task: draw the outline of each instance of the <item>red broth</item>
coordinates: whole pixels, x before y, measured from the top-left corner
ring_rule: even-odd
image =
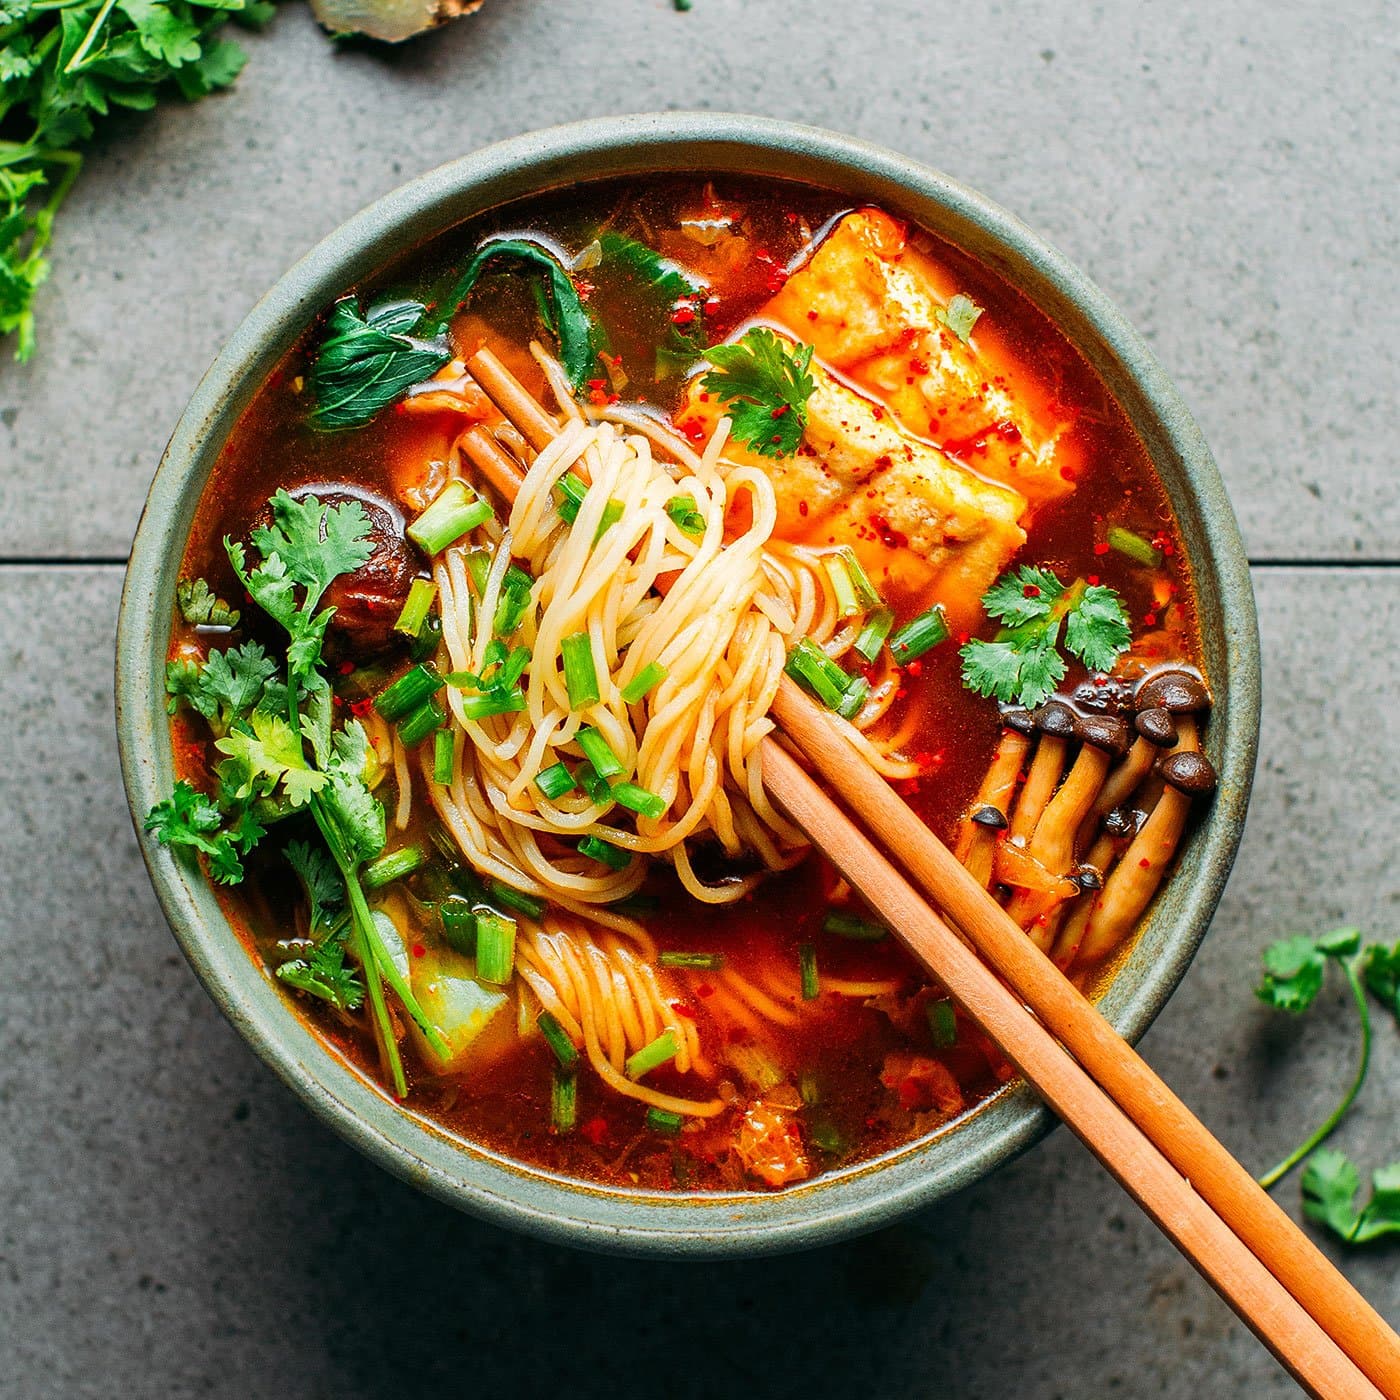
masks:
[[[847,1165],[924,1134],[959,1110],[885,1076],[891,1055],[932,1057],[951,1071],[969,1108],[1010,1077],[1002,1058],[960,1015],[955,1045],[935,1048],[927,1031],[927,1004],[937,998],[895,939],[852,942],[821,930],[837,877],[815,853],[734,906],[698,906],[668,877],[654,876],[647,889],[660,903],[645,920],[660,949],[721,951],[735,972],[775,966],[791,985],[792,1024],[767,1028],[762,1047],[803,1096],[798,1113],[813,1171]],[[948,278],[985,310],[977,334],[1015,369],[1015,389],[1069,424],[1077,480],[1073,493],[1037,511],[1019,557],[1120,591],[1140,637],[1172,659],[1200,664],[1189,572],[1164,492],[1117,404],[1062,335],[1016,291],[956,249],[929,237],[923,245]],[[715,341],[759,310],[815,235],[851,205],[831,191],[778,181],[716,176],[598,183],[505,206],[437,238],[374,279],[364,293],[413,294],[431,302],[485,235],[526,232],[576,255],[606,222],[680,260],[687,250],[677,222],[711,207],[742,211],[747,257],[714,279],[723,292],[704,314]],[[585,1068],[578,1081],[578,1129],[561,1135],[549,1127],[551,1051],[538,1035],[507,1043],[489,1064],[454,1075],[438,1075],[404,1042],[410,1085],[407,1106],[462,1137],[529,1164],[586,1180],[622,1187],[736,1189],[759,1187],[732,1152],[738,1109],[664,1137],[646,1127],[644,1106],[608,1089]],[[226,443],[200,504],[182,569],[231,599],[241,596],[220,541],[245,537],[277,487],[349,484],[392,502],[401,476],[448,455],[458,428],[453,416],[386,411],[364,429],[326,434],[308,426],[305,375],[319,335],[315,325],[266,382]],[[924,772],[898,789],[945,840],[973,798],[1001,730],[997,706],[962,687],[955,638],[907,670],[894,717],[917,716],[916,740],[908,749]],[[621,397],[675,410],[683,378],[656,380],[651,366],[667,325],[628,283],[585,271],[582,288],[628,381]],[[301,897],[273,841],[249,861],[250,879],[221,897],[252,956],[271,969]],[[523,344],[539,331],[536,308],[522,279],[494,277],[456,323],[456,335],[491,346],[535,392],[544,385]],[[715,1007],[724,999],[718,973],[674,973],[680,1015],[693,1019],[722,1079],[738,1080],[723,1063],[726,1046],[756,1038]],[[365,1016],[345,1017],[288,990],[288,1001],[334,1048],[377,1084],[384,1081]],[[902,992],[881,1006],[826,991],[810,1002],[798,997],[798,948],[814,948],[820,975],[857,981],[897,978]],[[174,721],[178,770],[198,787],[210,784],[209,735],[188,711]],[[1165,556],[1159,568],[1147,569],[1104,545],[1110,521],[1155,541]],[[210,643],[177,620],[172,655],[206,651]],[[675,1094],[694,1094],[694,1082],[662,1067],[647,1082]],[[274,655],[277,637],[260,629],[248,604],[243,633],[263,636]],[[430,818],[419,812],[408,835],[427,841]]]

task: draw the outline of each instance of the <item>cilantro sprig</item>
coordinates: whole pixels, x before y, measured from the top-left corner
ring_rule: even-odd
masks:
[[[51,269],[46,254],[56,218],[81,169],[84,147],[107,117],[125,109],[148,110],[162,97],[179,95],[190,102],[231,85],[247,59],[241,48],[219,33],[230,18],[248,26],[261,26],[274,15],[270,0],[0,0],[0,119],[7,138],[0,146],[0,336],[14,335],[16,359],[27,360],[35,347],[34,298]]]
[[[792,346],[768,328],[756,326],[734,343],[714,346],[705,351],[705,357],[715,368],[703,375],[702,387],[726,404],[735,438],[753,451],[768,457],[791,456],[798,448],[808,419],[808,402],[817,387],[809,369],[814,351],[810,345]]]
[[[1314,1005],[1325,983],[1328,967],[1335,966],[1342,972],[1359,1017],[1360,1041],[1356,1070],[1340,1101],[1324,1121],[1278,1164],[1259,1178],[1262,1185],[1270,1188],[1306,1159],[1301,1181],[1304,1214],[1350,1243],[1359,1244],[1400,1231],[1400,1162],[1388,1164],[1373,1172],[1371,1198],[1359,1208],[1356,1203],[1361,1178],[1357,1168],[1343,1153],[1323,1146],[1356,1100],[1368,1074],[1374,1033],[1365,989],[1369,988],[1398,1018],[1397,988],[1400,983],[1400,945],[1366,944],[1357,928],[1343,927],[1315,936],[1297,934],[1268,946],[1262,956],[1264,974],[1255,995],[1271,1008],[1299,1016]]]
[[[330,685],[323,671],[322,647],[333,610],[320,605],[334,579],[363,565],[372,552],[369,519],[358,501],[327,506],[311,495],[299,500],[279,490],[270,501],[270,522],[251,531],[251,549],[226,537],[223,544],[236,575],[253,600],[287,635],[285,667],[280,667],[256,641],[212,653],[203,664],[181,659],[166,670],[172,706],[185,701],[208,721],[222,759],[216,768],[217,790],[211,797],[183,781],[147,815],[146,827],[164,844],[192,849],[207,858],[211,878],[230,885],[244,879],[243,861],[272,823],[296,811],[308,813],[325,846],[312,856],[310,847],[287,852],[311,904],[314,949],[278,971],[283,980],[348,1012],[367,1002],[386,1067],[399,1097],[408,1089],[384,988],[391,989],[435,1052],[446,1059],[445,1043],[390,956],[373,919],[360,877],[361,866],[384,851],[386,816],[367,779],[372,765],[367,736],[356,719],[334,727]],[[332,919],[328,911],[341,906],[347,912]]]
[[[1047,698],[1064,677],[1068,668],[1060,647],[1095,672],[1107,671],[1131,643],[1131,623],[1119,595],[1108,586],[1077,580],[1067,587],[1049,568],[1027,565],[1002,576],[985,594],[982,601],[988,615],[1004,624],[994,638],[970,640],[961,650],[963,683],[975,693],[1033,708]]]

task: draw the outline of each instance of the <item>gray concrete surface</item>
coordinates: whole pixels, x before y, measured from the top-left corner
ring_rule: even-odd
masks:
[[[1250,998],[1259,947],[1280,933],[1347,919],[1396,937],[1397,721],[1380,703],[1400,686],[1395,394],[1397,106],[1394,3],[1129,6],[749,3],[702,0],[680,15],[664,0],[491,0],[481,16],[389,56],[324,44],[300,6],[285,9],[229,97],[122,123],[92,163],[62,219],[34,364],[0,364],[0,782],[0,1338],[0,1396],[398,1397],[432,1393],[612,1395],[621,1381],[681,1396],[956,1395],[968,1400],[1291,1395],[1291,1383],[1065,1133],[946,1206],[874,1238],[792,1259],[684,1268],[593,1258],[524,1241],[449,1213],[388,1178],[329,1136],[251,1056],[193,982],[154,904],[126,820],[111,735],[110,644],[123,557],[163,439],[204,365],[258,294],[313,240],[398,180],[497,136],[602,111],[707,105],[799,117],[888,143],[949,170],[1020,213],[1091,271],[1147,334],[1197,410],[1231,486],[1256,561],[1266,656],[1267,716],[1257,797],[1236,874],[1201,957],[1145,1043],[1150,1058],[1246,1162],[1261,1168],[1325,1110],[1349,1069],[1354,1031],[1336,988],[1303,1024],[1281,1025]],[[1382,1020],[1372,1083],[1339,1142],[1368,1167],[1400,1155],[1400,1034]],[[1398,1255],[1385,1247],[1337,1257],[1392,1321],[1400,1321]]]

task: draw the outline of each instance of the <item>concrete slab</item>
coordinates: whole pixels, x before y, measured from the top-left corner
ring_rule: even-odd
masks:
[[[1067,6],[1046,0],[934,9],[919,0],[813,8],[790,0],[700,0],[685,14],[665,0],[600,0],[589,5],[492,1],[476,18],[390,54],[328,45],[302,7],[286,7],[266,37],[246,41],[253,58],[233,94],[117,122],[102,142],[57,225],[54,278],[41,296],[40,353],[28,368],[0,364],[0,557],[111,558],[125,554],[155,460],[197,378],[250,305],[295,258],[357,208],[412,175],[500,136],[601,112],[690,107],[732,108],[810,121],[879,141],[952,172],[1018,212],[1090,271],[1146,333],[1196,409],[1222,464],[1256,557],[1391,558],[1400,526],[1390,447],[1396,439],[1397,202],[1400,150],[1392,90],[1395,0],[1324,6],[1184,0],[1165,13],[1131,6]]]
[[[325,1132],[245,1049],[190,976],[158,913],[131,836],[116,770],[108,678],[119,569],[0,569],[0,809],[10,814],[0,848],[0,1300],[5,1358],[0,1393],[22,1397],[390,1397],[468,1388],[484,1394],[607,1396],[629,1377],[678,1397],[860,1395],[912,1398],[947,1389],[971,1400],[1286,1395],[1292,1384],[1064,1132],[989,1181],[901,1227],[847,1246],[752,1264],[677,1267],[596,1258],[537,1245],[455,1215],[387,1177]],[[1148,1055],[1246,1163],[1261,1169],[1327,1110],[1350,1070],[1354,1033],[1344,996],[1333,987],[1306,1021],[1284,1026],[1251,999],[1259,947],[1281,933],[1348,919],[1390,936],[1398,914],[1391,834],[1400,820],[1400,729],[1375,704],[1400,683],[1392,652],[1335,645],[1345,619],[1374,637],[1400,630],[1400,571],[1267,568],[1258,572],[1269,701],[1256,803],[1234,879],[1201,957],[1147,1041]],[[1400,1155],[1400,1032],[1382,1017],[1371,1085],[1338,1142],[1368,1168]],[[1400,1280],[1391,1250],[1338,1256],[1391,1320],[1400,1322]],[[1279,1193],[1295,1209],[1296,1183]]]

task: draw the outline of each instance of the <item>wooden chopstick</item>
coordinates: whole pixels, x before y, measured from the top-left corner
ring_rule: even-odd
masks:
[[[1400,1398],[1400,1340],[1332,1265],[1009,917],[843,736],[821,708],[785,677],[772,710],[784,730],[890,848],[1014,989],[1015,996],[977,959],[858,828],[772,738],[763,741],[766,787],[981,1027],[1296,1378],[1314,1395]],[[558,433],[558,426],[489,350],[480,350],[467,364],[479,384],[538,451]],[[461,439],[467,456],[505,500],[513,502],[521,481],[520,468],[482,428]]]
[[[1131,1120],[929,905],[890,862],[772,736],[761,745],[765,787],[874,909],[883,916],[918,960],[1007,1055],[1037,1091],[1290,1372],[1313,1396],[1375,1396],[1380,1394],[1336,1343]]]
[[[824,710],[785,676],[771,711],[784,731],[831,786],[1004,979],[1012,989],[1252,1251],[1387,1396],[1400,1397],[1400,1338],[1330,1261],[1011,918],[924,823],[861,757]]]

